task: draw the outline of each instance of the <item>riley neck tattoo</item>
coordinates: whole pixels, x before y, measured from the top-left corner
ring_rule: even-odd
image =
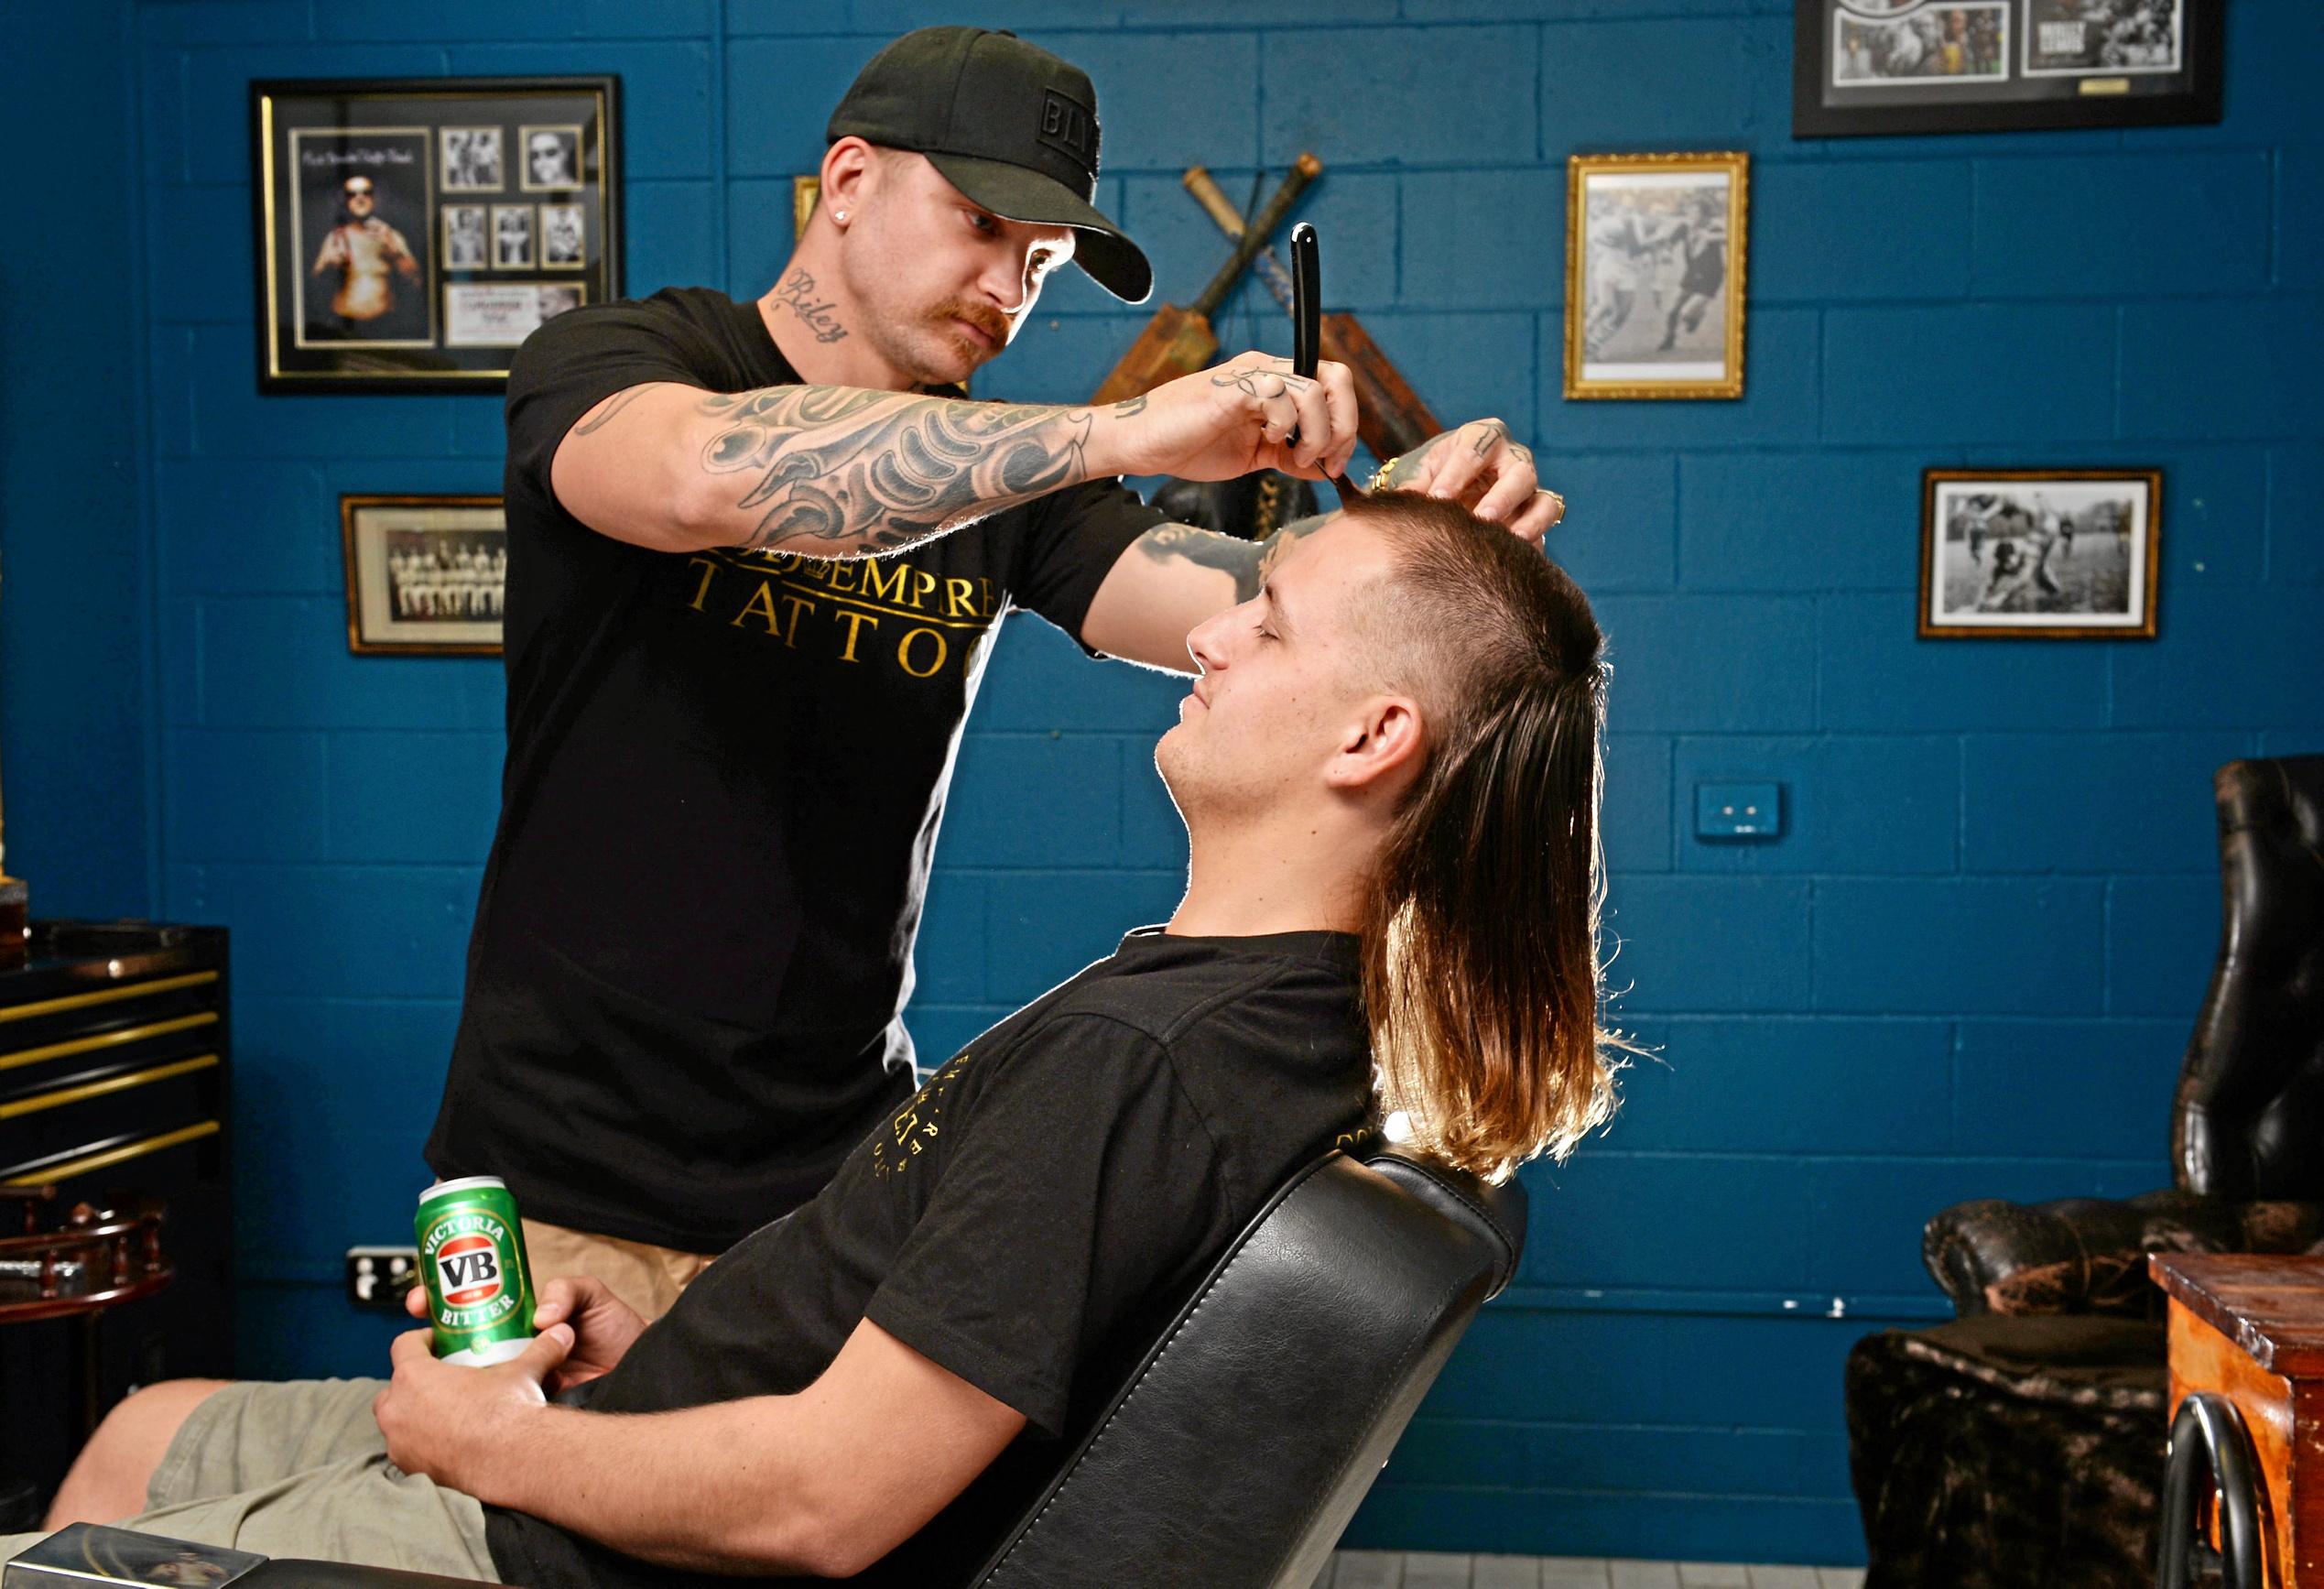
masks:
[[[733,506],[755,519],[738,545],[753,550],[789,545],[809,556],[878,554],[941,534],[993,512],[1089,479],[1086,448],[1094,419],[1091,410],[918,397],[846,387],[806,386],[706,397],[700,409],[722,422],[700,455],[706,473],[741,474],[749,484]]]
[[[836,318],[834,302],[815,302],[816,282],[811,274],[803,268],[794,268],[776,288],[776,297],[791,310],[819,343],[828,343],[845,339],[850,334]]]

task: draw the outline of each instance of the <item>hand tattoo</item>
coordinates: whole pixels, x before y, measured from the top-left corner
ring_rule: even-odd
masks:
[[[813,276],[802,268],[795,268],[777,288],[776,296],[792,310],[820,343],[830,343],[845,338],[850,334],[832,312],[834,303],[812,301],[816,285]]]
[[[1116,419],[1127,419],[1143,411],[1148,405],[1148,397],[1143,394],[1118,402],[1113,407],[1112,413]]]
[[[1284,395],[1287,391],[1304,391],[1313,383],[1308,378],[1276,372],[1229,368],[1214,373],[1211,384],[1217,387],[1233,386],[1249,397],[1263,400]],[[1272,385],[1262,387],[1261,377]]]
[[[1508,437],[1506,428],[1495,419],[1483,422],[1479,434],[1472,444],[1472,452],[1481,460],[1489,457],[1496,446]]]
[[[792,541],[857,542],[855,548],[829,548],[822,555],[887,550],[942,533],[997,510],[1089,478],[1085,450],[1093,418],[1089,410],[907,396],[856,388],[809,386],[778,387],[706,398],[700,409],[727,421],[703,450],[701,467],[712,473],[746,473],[757,478],[734,505],[760,515],[742,546],[761,550]]]

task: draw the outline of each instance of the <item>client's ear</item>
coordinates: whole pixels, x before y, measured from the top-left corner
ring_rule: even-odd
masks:
[[[1359,702],[1341,731],[1340,744],[1323,769],[1327,787],[1350,790],[1396,790],[1419,773],[1425,742],[1424,727],[1417,704],[1407,695],[1374,695]]]

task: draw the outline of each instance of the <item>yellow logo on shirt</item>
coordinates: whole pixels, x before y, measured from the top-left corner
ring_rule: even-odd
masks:
[[[828,560],[787,553],[718,550],[690,556],[686,561],[699,575],[688,605],[694,611],[779,642],[789,649],[820,649],[851,665],[886,658],[913,679],[931,679],[949,667],[972,677],[988,645],[1000,601],[989,578],[944,577],[895,559]]]

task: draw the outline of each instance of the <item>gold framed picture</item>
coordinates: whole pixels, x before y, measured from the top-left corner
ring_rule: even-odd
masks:
[[[482,392],[504,387],[513,349],[564,307],[621,296],[619,79],[609,75],[538,78],[269,80],[251,84],[258,376],[260,392]]]
[[[820,198],[820,174],[795,176],[793,181],[795,241],[803,237],[809,219]]]
[[[357,654],[444,655],[500,655],[507,548],[502,497],[495,495],[348,495],[341,496],[350,650]]]
[[[2143,638],[2156,636],[2162,476],[2153,469],[1925,470],[1918,634],[1923,637]]]
[[[1576,155],[1569,158],[1564,397],[1573,398],[1737,398],[1743,392],[1748,158],[1743,152]]]

